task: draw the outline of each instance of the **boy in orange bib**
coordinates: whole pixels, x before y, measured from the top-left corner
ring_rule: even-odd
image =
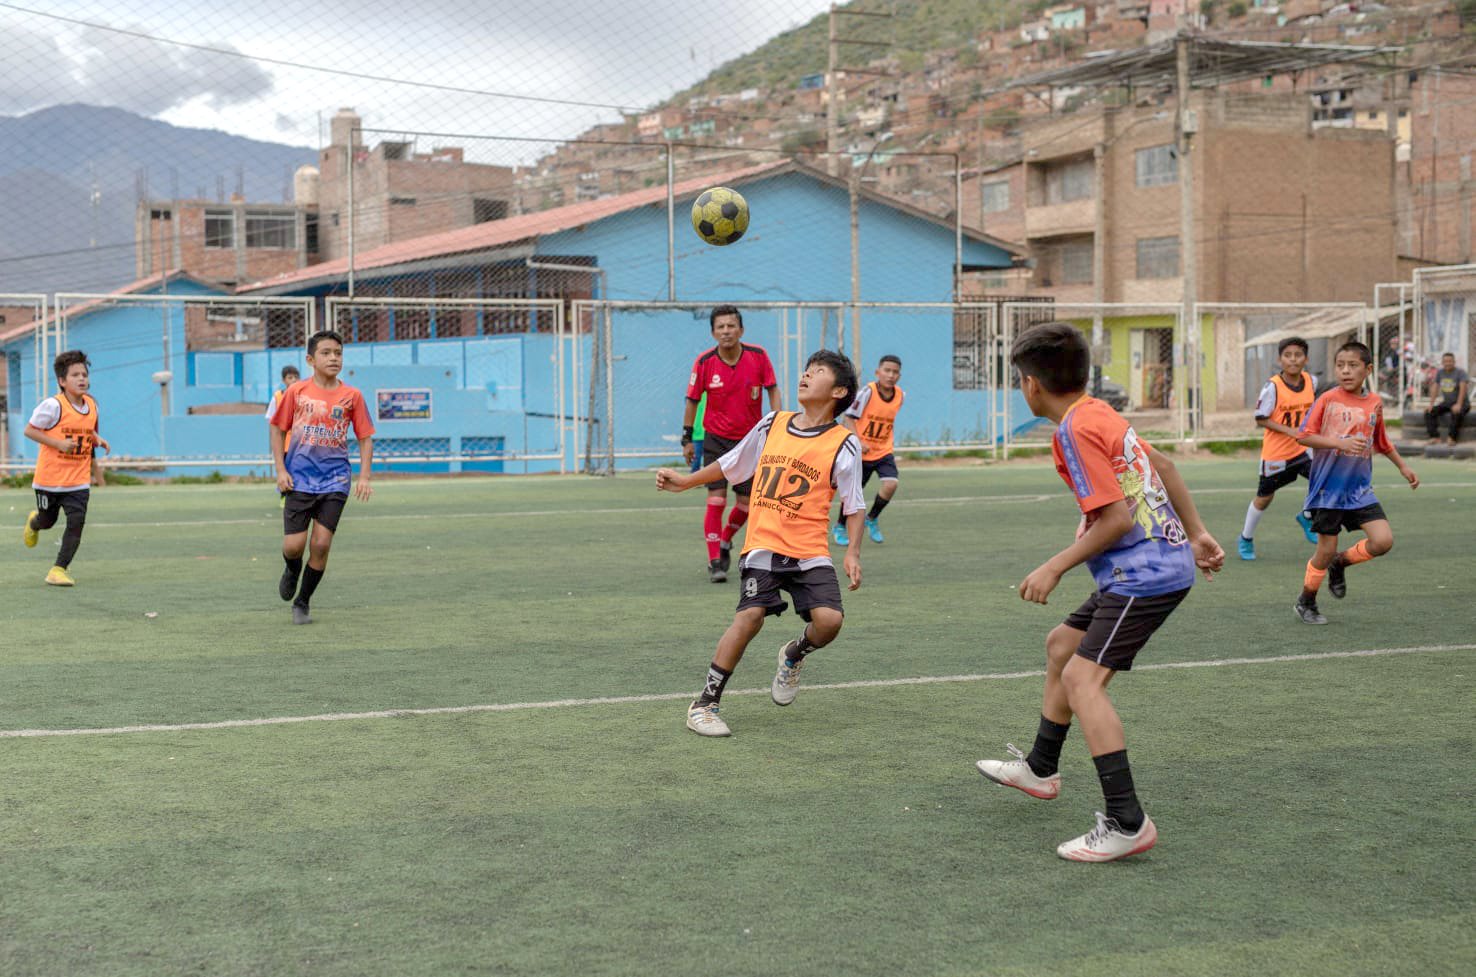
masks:
[[[687,728],[703,736],[728,736],[731,730],[719,716],[719,703],[727,681],[766,617],[788,609],[780,591],[792,597],[796,611],[807,623],[800,636],[780,648],[776,674],[771,683],[771,697],[777,705],[789,705],[797,695],[800,670],[807,654],[830,643],[839,633],[843,619],[840,588],[828,547],[829,505],[838,494],[851,534],[843,565],[852,591],[862,583],[859,550],[864,504],[860,479],[862,449],[859,440],[835,419],[853,403],[857,386],[856,369],[844,355],[824,349],[810,357],[798,386],[799,412],[771,411],[729,451],[692,474],[661,468],[657,474],[657,489],[678,492],[722,478],[735,483],[753,480],[750,514],[741,560],[741,594],[734,620],[719,641],[703,690],[687,711]]]
[[[70,350],[57,355],[53,366],[61,391],[38,404],[23,434],[40,445],[33,481],[37,508],[28,514],[22,538],[26,547],[36,547],[40,533],[55,526],[60,512],[66,512],[66,524],[56,561],[45,578],[47,585],[72,587],[75,582],[69,573],[69,565],[79,547],[90,496],[90,487],[101,472],[94,469],[94,455],[96,446],[110,454],[110,445],[98,432],[97,402],[90,396],[90,364],[82,350]]]

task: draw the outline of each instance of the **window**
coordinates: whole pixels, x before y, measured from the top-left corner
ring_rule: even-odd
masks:
[[[1091,241],[1070,243],[1062,245],[1059,252],[1060,264],[1060,284],[1075,284],[1090,283],[1093,279],[1093,246]]]
[[[246,247],[253,248],[292,249],[296,247],[296,217],[291,214],[254,214],[248,212],[245,217]]]
[[[229,249],[235,246],[235,220],[233,211],[214,211],[206,210],[204,220],[204,247],[209,248]]]
[[[1010,207],[1010,189],[1009,180],[986,183],[981,185],[981,207],[982,213],[997,213],[1007,211]]]
[[[1045,174],[1045,204],[1050,205],[1085,199],[1093,197],[1094,165],[1092,159],[1086,158],[1047,168]]]
[[[1138,187],[1152,187],[1177,183],[1177,155],[1173,146],[1166,144],[1137,150],[1135,154],[1136,170],[1136,183]]]
[[[305,218],[304,224],[305,244],[305,250],[309,253],[315,254],[320,250],[319,235],[319,225],[317,216],[309,213]]]
[[[1138,239],[1136,247],[1136,277],[1141,279],[1173,278],[1179,276],[1179,240],[1177,236],[1145,238]]]
[[[417,201],[415,197],[391,196],[389,199],[389,204],[394,205],[412,206],[416,205]]]
[[[508,216],[508,203],[503,200],[480,198],[474,198],[473,202],[474,210],[474,223],[483,223],[503,219]]]

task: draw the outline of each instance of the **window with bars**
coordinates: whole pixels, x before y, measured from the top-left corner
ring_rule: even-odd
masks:
[[[1136,182],[1137,187],[1150,187],[1174,184],[1177,180],[1177,154],[1171,143],[1137,150],[1135,154]]]
[[[1136,278],[1143,279],[1175,278],[1179,276],[1179,239],[1176,235],[1167,237],[1139,238],[1136,243]]]
[[[1089,198],[1093,196],[1094,166],[1093,159],[1085,158],[1051,166],[1046,169],[1044,175],[1044,204],[1051,205]]]
[[[293,249],[296,245],[296,217],[291,214],[255,214],[248,212],[245,217],[246,248]]]
[[[983,213],[997,213],[1007,211],[1010,207],[1010,185],[1008,180],[986,183],[981,185],[981,209]]]
[[[1091,241],[1062,244],[1059,250],[1060,284],[1076,284],[1091,283],[1093,279],[1093,245]]]

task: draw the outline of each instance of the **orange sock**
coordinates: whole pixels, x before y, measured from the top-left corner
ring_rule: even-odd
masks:
[[[1310,560],[1306,566],[1304,578],[1304,589],[1308,592],[1314,594],[1319,590],[1322,583],[1327,574],[1327,570],[1314,567]]]
[[[1344,565],[1349,566],[1364,562],[1374,558],[1373,554],[1369,553],[1366,540],[1361,540],[1340,555]]]

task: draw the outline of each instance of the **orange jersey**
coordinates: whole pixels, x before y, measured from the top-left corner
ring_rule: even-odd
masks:
[[[93,450],[97,444],[98,412],[96,401],[89,395],[83,394],[86,412],[79,411],[65,394],[57,394],[54,399],[60,406],[60,417],[54,425],[44,430],[54,437],[78,439],[79,447],[75,453],[66,454],[48,445],[40,444],[33,481],[33,488],[46,491],[72,491],[90,488]]]
[[[894,449],[894,424],[904,399],[904,393],[900,387],[895,387],[890,401],[882,397],[877,383],[872,380],[862,391],[856,402],[845,414],[855,420],[856,432],[862,444],[864,461],[876,461],[892,453]]]
[[[828,534],[831,504],[838,491],[843,495],[842,508],[852,513],[863,508],[860,492],[859,466],[860,444],[845,427],[835,423],[816,429],[797,429],[798,413],[778,412],[766,416],[738,445],[720,459],[725,476],[734,482],[754,478],[743,554],[760,549],[796,559],[829,559]]]
[[[1316,378],[1305,372],[1300,390],[1290,388],[1280,374],[1273,376],[1263,388],[1257,404],[1256,415],[1257,419],[1267,419],[1293,429],[1299,429],[1316,398]],[[1287,461],[1307,454],[1309,450],[1294,438],[1266,428],[1260,454],[1263,462]]]

